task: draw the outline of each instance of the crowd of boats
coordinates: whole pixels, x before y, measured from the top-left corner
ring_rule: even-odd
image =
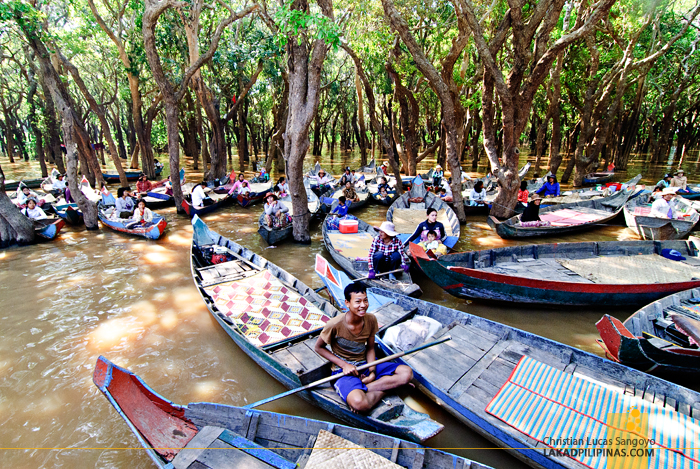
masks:
[[[332,366],[314,348],[326,323],[347,310],[344,288],[359,280],[367,285],[368,309],[379,321],[375,341],[380,352],[411,368],[417,388],[469,427],[533,467],[560,468],[604,467],[613,457],[606,435],[644,439],[650,466],[700,467],[700,393],[684,386],[700,369],[700,247],[697,240],[686,238],[699,218],[688,187],[689,197],[667,197],[671,217],[649,216],[655,193],[639,183],[641,177],[604,186],[599,176],[598,187],[521,200],[525,212],[503,221],[490,217],[488,222],[502,238],[560,236],[610,223],[621,214],[641,240],[523,245],[459,253],[451,252],[461,233],[441,168],[399,182],[373,163],[355,171],[348,169],[337,181],[317,166],[305,177],[309,212],[319,219],[326,251],[342,271],[318,254],[314,268],[325,286],[315,292],[289,271],[210,229],[200,217],[234,200],[245,208],[263,201],[258,233],[271,245],[291,236],[293,209],[285,180],[269,181],[263,172],[250,182],[233,175],[215,188],[192,184],[183,207],[192,216],[193,234],[190,259],[193,281],[213,318],[243,352],[274,378],[349,426],[255,410],[270,399],[244,407],[205,403],[177,405],[150,388],[138,376],[100,356],[93,379],[159,467],[330,467],[331,461],[348,468],[362,460],[366,467],[486,467],[474,461],[419,445],[443,430],[440,423],[408,406],[397,394],[389,394],[367,414],[353,411],[327,380]],[[606,314],[597,324],[605,358],[528,332],[417,298],[422,292],[410,273],[419,270],[448,293],[461,298],[534,305],[637,306],[642,308],[624,322]],[[485,216],[498,188],[489,176],[478,180],[464,179],[465,207]],[[389,205],[385,222],[376,228],[348,213],[372,201]],[[401,246],[395,264],[379,269],[376,242]],[[111,218],[122,204],[104,191],[93,191],[104,215]],[[646,416],[644,428],[629,427],[608,417],[630,414],[632,408]],[[138,200],[166,202],[167,184],[139,194]],[[521,190],[534,194],[552,180],[546,177],[526,180]],[[522,220],[527,208],[537,200],[537,224]],[[399,197],[394,189],[400,183],[409,189]],[[134,220],[116,217],[125,227]],[[529,166],[520,171],[524,180]]]

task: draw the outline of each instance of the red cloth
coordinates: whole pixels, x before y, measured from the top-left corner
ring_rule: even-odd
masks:
[[[522,203],[527,204],[528,202],[529,191],[525,190],[519,190],[517,200]]]
[[[142,193],[147,192],[153,189],[154,185],[149,181],[148,180],[144,181],[140,180],[136,183],[137,191],[137,192]]]

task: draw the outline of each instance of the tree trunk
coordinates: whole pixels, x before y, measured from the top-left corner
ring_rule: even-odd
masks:
[[[358,120],[360,132],[360,139],[359,143],[361,154],[361,160],[360,165],[365,166],[368,164],[367,159],[367,136],[364,115],[364,109],[362,87],[361,81],[357,73],[355,76],[355,85],[357,97]]]

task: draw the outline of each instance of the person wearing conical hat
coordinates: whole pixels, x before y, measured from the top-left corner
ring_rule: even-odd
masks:
[[[397,237],[398,233],[395,229],[395,225],[388,221],[384,221],[378,229],[378,234],[373,241],[369,251],[369,279],[375,278],[376,274],[382,272],[388,272],[396,270],[400,267],[407,273],[409,269],[410,261],[404,250],[403,244]],[[388,275],[390,279],[395,278],[392,273]]]

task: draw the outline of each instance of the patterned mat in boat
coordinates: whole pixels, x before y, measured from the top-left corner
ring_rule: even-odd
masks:
[[[568,456],[591,468],[602,469],[616,467],[700,468],[700,421],[678,412],[661,407],[636,397],[620,393],[588,380],[561,371],[524,355],[507,381],[487,406],[486,411],[519,431],[551,448],[567,449]],[[629,454],[633,451],[653,449],[651,455],[620,459],[622,449]],[[634,444],[617,444],[619,438],[628,442],[634,439]]]
[[[284,285],[268,271],[265,270],[247,278],[219,284],[204,289],[214,302],[219,311],[228,317],[249,342],[258,347],[269,346],[322,328],[330,318],[315,305]]]

